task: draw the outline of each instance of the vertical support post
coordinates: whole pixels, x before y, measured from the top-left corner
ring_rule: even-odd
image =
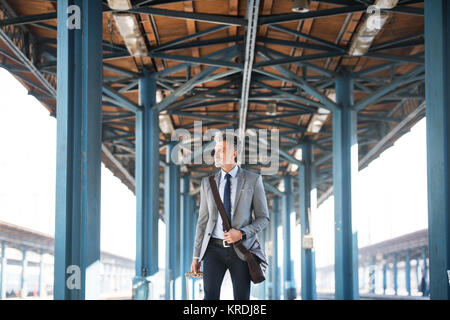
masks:
[[[421,281],[420,273],[419,262],[419,258],[416,258],[415,261],[416,261],[415,268],[416,283],[416,287],[417,289],[420,285],[420,279]]]
[[[28,265],[27,252],[27,248],[23,246],[22,255],[22,265],[20,279],[20,287],[21,297],[26,298],[28,293],[27,282]]]
[[[140,105],[143,108],[136,113],[136,161],[135,169],[136,187],[136,246],[135,277],[133,280],[133,299],[140,300],[147,300],[151,294],[149,291],[149,281],[146,277],[153,275],[158,271],[158,230],[159,208],[159,114],[156,108],[156,82],[150,71],[145,70],[143,76],[139,81],[139,89]]]
[[[393,258],[393,277],[394,287],[395,295],[399,294],[398,293],[398,276],[397,259],[397,253],[394,253]]]
[[[272,223],[273,225],[273,219],[275,219],[273,208],[273,200],[274,199],[270,200],[269,210],[271,211],[270,216],[270,220],[269,225],[266,229],[268,233],[268,263],[270,267],[268,268],[267,272],[268,276],[266,282],[267,280],[266,293],[267,299],[272,300],[274,300],[273,293],[273,281],[274,275],[272,266],[274,262],[273,255],[274,249],[273,228]]]
[[[177,249],[179,240],[179,233],[177,233],[177,223],[179,214],[180,198],[180,168],[172,161],[170,156],[175,146],[176,141],[171,141],[168,146],[167,150],[168,164],[165,169],[165,185],[164,205],[166,229],[166,270],[165,297],[168,301],[171,297],[175,300],[175,283],[177,272],[177,255],[179,254]]]
[[[284,300],[292,300],[296,298],[296,291],[295,284],[293,276],[293,261],[291,257],[291,215],[293,211],[292,200],[292,178],[289,174],[284,177],[284,184],[285,192],[283,196],[284,201],[283,212],[283,269],[283,273],[284,277],[283,281],[284,295]]]
[[[56,175],[55,262],[54,271],[54,299],[97,299],[99,295],[100,243],[100,195],[101,161],[102,89],[102,1],[62,0],[58,2],[57,15],[58,19],[57,70],[57,152]],[[68,29],[69,9],[73,5],[77,5],[80,10],[81,29]]]
[[[2,252],[1,257],[0,286],[0,300],[2,300],[6,299],[6,268],[7,264],[6,251],[6,245],[4,241],[2,241],[1,246]]]
[[[39,271],[38,285],[39,297],[43,297],[46,295],[44,283],[44,254],[41,250],[40,254]]]
[[[189,256],[190,262],[192,261],[194,248],[195,235],[197,223],[198,215],[197,198],[196,200],[195,196],[191,196],[190,199],[191,212],[190,225],[190,232],[189,234],[190,238],[189,242],[190,246],[189,247]]]
[[[387,286],[387,263],[385,260],[383,263],[383,292],[384,296],[386,294]]]
[[[280,300],[280,284],[279,280],[278,257],[278,230],[280,214],[279,207],[279,202],[280,196],[275,196],[273,200],[273,218],[270,219],[271,226],[271,230],[273,242],[272,247],[272,262],[271,266],[272,270],[272,300]]]
[[[261,242],[264,249],[265,250],[266,250],[268,241],[268,228],[265,228],[262,232]],[[261,299],[266,300],[267,298],[266,291],[267,281],[262,282],[264,283],[259,284],[261,288]]]
[[[180,268],[181,274],[181,300],[187,300],[186,287],[186,278],[183,273],[190,271],[190,261],[189,248],[191,247],[190,238],[190,226],[191,222],[190,222],[192,214],[191,211],[191,197],[189,194],[190,183],[189,176],[185,175],[182,180],[182,186],[183,188],[182,193],[183,201],[182,205],[181,224],[181,241],[180,245],[181,257],[181,264]]]
[[[406,253],[405,264],[405,278],[406,292],[407,290],[409,297],[411,294],[411,274],[410,255],[410,250],[408,249]]]
[[[430,276],[430,299],[446,300],[450,299],[450,242],[449,238],[450,228],[450,114],[448,103],[450,96],[450,2],[446,0],[425,0],[425,55],[426,77],[426,103],[427,139],[428,198],[428,223]]]
[[[311,235],[311,220],[317,206],[317,196],[315,184],[315,168],[313,165],[314,158],[313,153],[313,148],[312,143],[308,142],[302,146],[302,159],[303,165],[299,167],[299,191],[300,213],[301,235],[302,246],[301,247],[301,290],[302,300],[314,300],[317,298],[316,293],[316,283],[314,257],[314,248],[310,249],[306,249],[303,245],[304,237]]]
[[[373,294],[375,294],[376,278],[376,258],[377,257],[373,256],[370,270],[370,279],[371,283],[370,285],[371,291],[369,291]]]
[[[350,74],[347,70],[342,70],[336,80],[336,100],[341,109],[333,112],[333,162],[335,217],[335,298],[339,300],[350,300],[355,299],[354,284],[358,275],[353,268],[352,227],[352,191],[355,187],[355,179],[358,168],[357,120],[357,112],[352,109],[353,103],[353,81]]]
[[[353,284],[354,288],[353,289],[354,295],[354,299],[357,300],[360,298],[359,295],[359,267],[358,240],[358,232],[354,232],[352,240],[353,244],[353,268],[355,276],[354,276],[353,280]]]
[[[182,184],[180,172],[180,167],[176,166],[178,178],[177,180],[178,188],[178,206],[175,225],[176,229],[176,233],[177,237],[175,246],[176,250],[175,260],[174,273],[174,291],[173,295],[174,299],[179,299],[178,296],[177,285],[176,287],[177,280],[181,275],[181,261],[182,249],[181,245],[182,239],[182,230],[181,232],[182,224],[182,214],[183,212],[181,207],[182,203],[181,198],[181,186]]]
[[[198,216],[198,212],[197,208],[196,201],[191,201],[192,205],[192,209],[194,213],[191,220],[192,221],[191,230],[191,239],[189,243],[190,243],[190,250],[189,257],[192,258],[193,256],[194,245],[196,228],[197,224]],[[191,295],[192,299],[195,299],[195,290],[196,278],[192,278],[192,285],[190,286],[191,290]]]
[[[424,276],[427,281],[428,278],[428,272],[427,255],[427,248],[425,245],[422,250],[422,256],[423,266]]]

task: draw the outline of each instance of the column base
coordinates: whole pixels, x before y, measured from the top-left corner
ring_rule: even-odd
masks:
[[[284,299],[287,300],[292,300],[296,299],[297,295],[297,291],[294,284],[293,283],[289,283],[287,286],[287,288],[285,290],[285,295]]]
[[[150,288],[150,284],[151,282],[144,277],[139,276],[135,276],[133,280],[132,291],[132,299],[135,300],[149,300],[151,292]]]

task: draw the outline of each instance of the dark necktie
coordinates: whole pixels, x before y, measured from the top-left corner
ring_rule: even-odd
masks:
[[[225,188],[224,193],[224,205],[226,213],[230,226],[231,226],[231,180],[231,175],[227,173],[225,176],[226,180]],[[226,228],[224,222],[223,225],[223,231],[226,231]]]

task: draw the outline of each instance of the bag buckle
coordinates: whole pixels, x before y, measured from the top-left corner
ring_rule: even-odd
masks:
[[[223,247],[230,247],[230,244],[229,246],[224,238],[223,243]]]

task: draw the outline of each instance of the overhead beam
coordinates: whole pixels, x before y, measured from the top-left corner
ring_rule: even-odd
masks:
[[[425,75],[419,75],[424,71],[424,67],[420,66],[401,76],[396,79],[390,83],[380,88],[366,98],[359,101],[353,106],[356,111],[360,111],[366,107],[374,103],[379,99],[405,84],[419,80],[424,79]]]
[[[112,98],[123,107],[131,111],[136,113],[141,111],[142,107],[132,101],[117,91],[111,86],[104,83],[102,89],[103,92]]]
[[[151,52],[149,55],[150,57],[155,58],[171,60],[183,62],[196,65],[196,64],[200,64],[214,66],[229,68],[242,69],[242,65],[238,63],[227,61],[211,59],[203,57],[197,57],[185,56],[170,54],[159,52]]]
[[[233,26],[244,26],[246,22],[244,18],[231,16],[215,14],[209,14],[193,12],[178,11],[174,10],[154,8],[150,7],[143,7],[139,8],[135,8],[125,11],[119,11],[125,13],[130,13],[143,14],[163,16],[182,19],[186,19],[205,22],[221,24]]]
[[[170,104],[174,102],[180,97],[197,85],[201,83],[208,76],[214,77],[211,75],[221,67],[211,66],[202,71],[194,77],[189,80],[179,87],[169,96],[163,100],[158,104],[156,106],[160,112],[166,109]],[[231,51],[226,50],[223,59],[226,60],[231,59],[236,53],[236,48],[232,48]],[[227,75],[238,71],[232,70],[232,72],[227,70]]]
[[[285,23],[293,21],[300,21],[310,19],[317,19],[335,16],[338,15],[367,11],[367,5],[354,5],[352,6],[347,6],[335,8],[312,11],[305,13],[292,13],[282,14],[263,16],[260,17],[259,25],[268,25],[272,24]]]
[[[346,53],[347,49],[334,43],[313,36],[308,34],[303,33],[300,31],[294,30],[280,25],[272,24],[274,25],[270,25],[270,28],[292,35],[306,39],[315,42],[322,44],[333,50],[344,52]]]
[[[258,27],[258,20],[260,0],[247,0],[247,12],[246,14],[248,23],[246,31],[245,56],[244,68],[242,76],[241,95],[241,99],[239,109],[239,133],[241,141],[245,141],[245,136],[249,96],[254,57],[255,57],[255,52],[256,38]],[[245,156],[244,151],[244,144],[242,142],[238,162],[241,164]]]
[[[179,45],[188,41],[194,39],[214,33],[222,30],[228,28],[228,26],[220,25],[219,26],[215,26],[206,30],[194,33],[189,35],[163,44],[153,48],[152,51],[170,50],[175,46]]]
[[[181,71],[185,70],[192,63],[182,63],[177,65],[163,70],[158,72],[155,76],[159,79],[161,79],[171,74]],[[219,58],[224,59],[223,56],[224,55],[236,50],[237,49],[233,47],[229,47],[229,48],[222,49],[211,53],[204,56],[204,58],[209,58],[207,59],[215,58]]]
[[[4,42],[9,49],[13,52],[15,56],[36,78],[44,87],[47,92],[53,97],[56,97],[57,93],[56,89],[53,86],[45,77],[25,54],[25,50],[18,47],[15,43],[5,32],[1,27],[0,30],[0,40]]]
[[[50,12],[46,13],[31,15],[16,17],[0,20],[0,27],[15,25],[16,27],[17,25],[34,24],[39,22],[43,22],[57,19],[57,12]],[[110,12],[111,10],[108,6],[104,5],[103,6],[103,12]]]

